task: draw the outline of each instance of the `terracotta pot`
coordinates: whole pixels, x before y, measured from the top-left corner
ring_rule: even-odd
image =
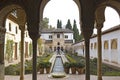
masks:
[[[40,74],[44,74],[44,68],[40,68],[40,71],[39,69]]]
[[[73,67],[71,69],[72,74],[76,74],[76,69],[77,68]]]

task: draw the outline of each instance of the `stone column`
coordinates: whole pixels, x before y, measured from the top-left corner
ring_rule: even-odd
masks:
[[[101,35],[101,30],[103,26],[103,24],[97,24],[97,28],[96,26],[97,30],[97,41],[98,45],[97,43],[98,52],[97,50],[98,54],[97,66],[97,70],[98,80],[102,80],[102,48]]]
[[[20,61],[20,80],[24,80],[25,69],[25,65],[23,64],[25,64],[25,60],[23,59],[25,59],[24,48],[24,41],[25,43],[24,38],[25,30],[25,26],[20,26],[21,34],[21,51],[20,55],[21,53],[20,59],[21,63]]]
[[[85,80],[90,80],[90,56],[89,53],[90,55],[89,48],[90,38],[93,32],[92,26],[91,28],[89,27],[90,28],[87,27],[82,29],[82,33],[84,37],[85,43],[85,60],[86,58],[85,63]]]
[[[0,80],[4,80],[4,51],[5,39],[5,35],[6,29],[1,27],[0,27]]]
[[[33,65],[32,70],[33,68],[32,80],[37,80],[37,41],[39,37],[37,33],[35,32],[33,32],[29,31],[29,34],[32,40],[33,48],[33,57],[32,62],[33,60],[32,65]]]

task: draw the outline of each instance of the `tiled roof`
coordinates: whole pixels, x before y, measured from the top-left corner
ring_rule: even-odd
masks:
[[[73,31],[69,29],[63,29],[59,28],[55,29],[45,29],[47,28],[43,29],[42,28],[41,33],[73,33]]]

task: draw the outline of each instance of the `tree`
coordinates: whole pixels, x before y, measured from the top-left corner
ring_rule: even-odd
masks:
[[[73,25],[73,29],[74,35],[73,33],[75,41],[76,42],[80,41],[80,37],[78,28],[77,27],[75,19]]]
[[[62,28],[62,23],[58,18],[57,23],[57,28]]]
[[[72,26],[71,25],[70,20],[69,18],[66,25],[66,29],[68,29],[72,30]]]
[[[49,18],[46,17],[44,18],[43,19],[41,22],[40,26],[43,28],[49,28],[49,24],[48,26],[49,22]]]

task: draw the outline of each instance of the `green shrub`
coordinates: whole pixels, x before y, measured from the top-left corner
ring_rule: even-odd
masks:
[[[16,65],[9,65],[9,66],[5,68],[5,75],[19,75],[20,73],[20,66],[19,66],[15,64]]]
[[[76,67],[79,68],[84,68],[85,66],[86,65],[80,62],[76,64]]]
[[[68,62],[66,62],[63,64],[64,68],[70,68],[70,63]]]

